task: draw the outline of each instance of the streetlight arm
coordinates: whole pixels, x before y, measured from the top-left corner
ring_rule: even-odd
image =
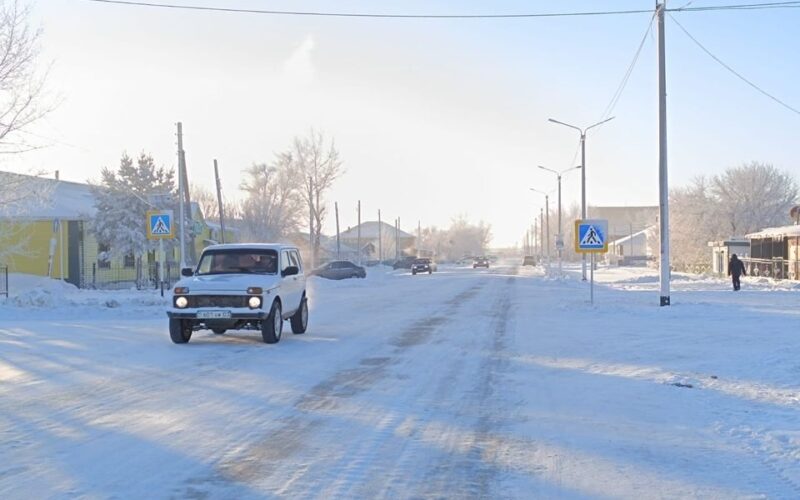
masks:
[[[605,123],[614,119],[615,117],[612,116],[612,117],[606,119],[600,122],[594,124],[586,128],[586,132],[588,132],[589,129],[599,126]]]
[[[556,171],[552,169],[539,165],[538,164],[538,168],[554,173],[557,175],[560,175],[559,172]]]
[[[568,127],[577,130],[583,135],[584,131],[580,128],[576,126],[572,125],[556,120],[552,118],[549,118],[548,121]]]

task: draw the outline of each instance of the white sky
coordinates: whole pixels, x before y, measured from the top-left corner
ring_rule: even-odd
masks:
[[[116,166],[122,151],[151,153],[159,164],[175,165],[175,122],[183,121],[190,181],[213,187],[213,158],[220,162],[226,196],[236,196],[241,170],[253,162],[271,161],[274,152],[286,148],[293,137],[315,127],[334,137],[345,161],[346,172],[329,195],[329,202],[339,201],[343,228],[355,224],[355,203],[361,198],[365,219],[375,219],[379,208],[387,221],[399,216],[406,230],[421,224],[445,226],[456,213],[491,223],[497,246],[517,244],[544,201],[527,188],[555,189],[555,177],[536,169],[537,163],[559,170],[571,167],[578,133],[546,122],[549,117],[581,125],[597,121],[617,87],[646,28],[648,15],[502,21],[429,21],[369,20],[222,14],[114,6],[78,0],[38,0],[34,20],[43,27],[43,60],[53,62],[48,87],[62,102],[37,130],[50,147],[24,156],[6,159],[0,169],[58,171],[67,180],[97,179],[102,166]],[[794,173],[798,118],[732,77],[691,44],[673,23],[668,25],[670,182],[676,186],[701,173],[713,173],[744,161],[767,161]],[[589,134],[587,180],[589,204],[602,205],[657,204],[657,141],[655,39],[651,34],[611,123]],[[798,68],[794,61],[800,44],[796,28],[800,10],[745,13],[677,14],[679,20],[715,53],[753,80],[798,107]],[[378,2],[355,1],[173,0],[182,3],[258,8],[388,12],[519,12],[651,8],[652,0],[529,2]],[[565,205],[580,199],[579,171],[564,177]]]

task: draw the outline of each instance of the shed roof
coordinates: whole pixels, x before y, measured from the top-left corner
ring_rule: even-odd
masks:
[[[790,226],[785,226],[769,228],[753,233],[747,234],[745,238],[752,239],[777,238],[784,237],[800,237],[800,225],[788,225]]]

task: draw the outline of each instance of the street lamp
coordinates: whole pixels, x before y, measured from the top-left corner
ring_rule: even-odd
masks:
[[[544,241],[544,245],[546,249],[546,253],[548,265],[550,261],[550,239],[549,216],[549,193],[533,188],[529,188],[531,191],[536,192],[545,196],[545,202],[546,200],[545,208],[547,216],[546,222],[542,221],[546,224],[546,238]]]
[[[561,183],[562,175],[573,170],[582,168],[581,166],[571,167],[562,171],[558,171],[539,165],[538,168],[553,173],[557,176],[558,190],[558,233],[556,241],[556,247],[558,255],[559,272],[559,276],[562,276],[562,255],[564,242],[563,241],[562,216]]]
[[[585,163],[585,143],[586,133],[591,129],[614,119],[616,117],[611,117],[582,129],[579,127],[572,125],[550,118],[548,121],[568,127],[580,131],[581,155],[581,161],[582,173],[581,182],[582,186],[581,189],[582,193],[581,197],[582,209],[582,218],[586,219],[587,215],[586,210],[586,204]],[[582,280],[586,282],[586,254],[582,254]]]

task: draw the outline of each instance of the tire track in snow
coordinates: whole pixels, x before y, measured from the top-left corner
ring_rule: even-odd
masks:
[[[397,423],[390,418],[383,419],[381,432],[370,442],[360,442],[352,455],[342,456],[341,446],[332,445],[342,439],[339,428],[329,432],[325,427],[331,417],[344,414],[350,416],[359,409],[352,408],[351,399],[373,388],[385,380],[389,369],[411,348],[429,342],[434,333],[448,324],[456,313],[478,295],[487,282],[480,281],[447,300],[439,313],[416,321],[387,342],[395,348],[384,356],[374,352],[358,361],[357,367],[342,369],[313,387],[294,404],[290,415],[280,420],[279,425],[241,449],[234,450],[217,463],[218,485],[227,481],[246,483],[258,491],[269,491],[278,495],[336,497],[338,493],[345,496],[344,490],[367,482],[367,465],[377,461],[382,442],[392,438]],[[305,477],[307,472],[311,474],[311,465],[322,463],[338,464],[343,461],[344,465],[328,471],[323,479],[316,475],[311,482]],[[286,470],[293,463],[304,463],[302,473],[294,474]],[[328,445],[321,448],[320,442]]]

